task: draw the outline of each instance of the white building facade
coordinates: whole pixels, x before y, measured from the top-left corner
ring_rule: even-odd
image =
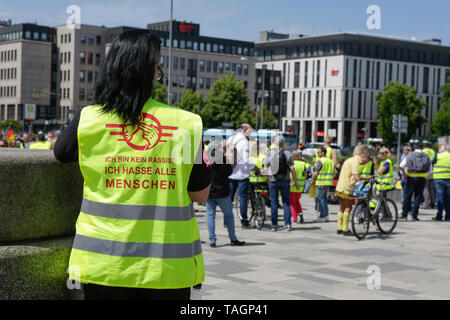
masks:
[[[377,128],[378,116],[376,96],[390,82],[400,82],[415,87],[419,97],[423,98],[427,105],[421,112],[427,120],[417,134],[424,135],[428,133],[436,111],[439,107],[440,94],[439,89],[445,82],[447,69],[450,65],[450,48],[437,44],[353,34],[335,34],[329,35],[261,42],[256,44],[257,58],[256,68],[264,68],[282,71],[282,92],[281,96],[282,120],[282,130],[294,132],[305,142],[322,142],[325,135],[332,135],[339,146],[356,145],[358,140],[378,136]]]

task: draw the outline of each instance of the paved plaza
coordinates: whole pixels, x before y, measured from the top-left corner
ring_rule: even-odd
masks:
[[[247,241],[244,247],[231,246],[223,222],[223,213],[218,209],[216,220],[217,248],[210,248],[206,220],[206,207],[196,205],[196,213],[200,230],[206,269],[206,278],[203,285],[202,296],[204,300],[267,300],[336,299],[450,299],[450,222],[434,222],[430,220],[435,214],[436,210],[420,210],[420,222],[399,222],[393,234],[384,236],[377,232],[372,224],[369,233],[365,240],[359,241],[354,237],[346,237],[336,234],[338,205],[330,205],[331,221],[327,223],[315,223],[314,200],[305,194],[302,199],[305,224],[293,224],[293,231],[270,232],[270,221],[266,221],[266,227],[260,231],[256,229],[242,230],[236,217],[236,233],[239,240]],[[282,210],[279,210],[279,226],[283,227]],[[376,280],[380,280],[378,289]],[[373,274],[373,270],[381,272]]]

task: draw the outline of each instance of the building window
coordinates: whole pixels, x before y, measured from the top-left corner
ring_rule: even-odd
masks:
[[[80,42],[81,44],[85,44],[86,42],[86,36],[84,35],[80,35]]]
[[[204,78],[200,77],[199,80],[199,88],[202,89],[204,88]]]
[[[242,75],[242,64],[238,64],[238,75]]]
[[[99,54],[95,54],[95,65],[98,66],[101,64],[101,55]]]
[[[92,53],[88,53],[88,64],[91,65],[93,64],[93,60],[94,54]]]
[[[45,33],[41,33],[41,38],[43,41],[47,41],[47,34]]]
[[[213,61],[213,73],[217,73],[218,71],[218,62],[217,61]]]
[[[304,88],[307,88],[308,74],[308,61],[305,62],[304,75]]]
[[[211,52],[211,45],[212,44],[208,43],[206,45],[206,50],[207,52]]]
[[[199,62],[199,66],[200,72],[204,72],[205,70],[205,62],[204,60],[200,60]]]
[[[199,48],[198,43],[199,42],[194,41],[193,44],[193,50],[198,51],[198,46]]]
[[[84,88],[80,88],[79,93],[79,100],[84,101],[85,99],[85,90]]]
[[[213,52],[218,52],[218,44],[213,44]]]
[[[97,45],[101,45],[102,43],[102,37],[98,35],[96,37],[96,43]]]
[[[300,80],[300,62],[296,62],[294,68],[294,88],[299,88]]]
[[[377,62],[376,78],[376,90],[379,90],[380,80],[380,66],[381,68],[380,62]]]
[[[88,44],[90,44],[90,45],[94,44],[94,37],[91,35],[89,35],[88,38]]]
[[[92,83],[93,81],[93,73],[92,71],[88,71],[87,74],[87,81],[88,83]]]
[[[183,49],[185,48],[185,41],[184,40],[180,40],[180,48]]]
[[[205,45],[202,41],[199,45],[199,50],[201,51],[205,51]]]
[[[85,82],[85,72],[84,70],[80,70],[80,82]]]
[[[423,90],[422,90],[424,94],[428,94],[429,82],[429,67],[424,67],[423,78]]]
[[[237,65],[234,63],[232,63],[232,69],[231,69],[234,75],[236,75],[237,71],[237,69],[236,71]]]
[[[227,74],[230,70],[230,63],[225,63],[225,71]]]
[[[178,69],[178,57],[173,57],[173,69],[176,70]]]
[[[80,64],[85,64],[86,62],[86,53],[84,52],[80,52]]]
[[[415,66],[412,66],[411,82],[411,86],[414,87],[415,85],[415,70],[416,72]]]
[[[206,78],[206,89],[210,89],[211,85],[211,79],[210,78]]]
[[[180,87],[184,87],[184,76],[179,76],[179,85]]]
[[[320,59],[318,62],[317,60],[317,71],[316,86],[319,87],[320,85],[320,61],[321,63]]]
[[[357,86],[357,61],[358,60],[354,59],[353,64],[353,87],[356,88]]]
[[[206,63],[206,72],[211,72],[211,62],[209,59]]]
[[[177,39],[173,39],[173,48],[178,48],[178,40]]]
[[[245,64],[244,67],[244,75],[247,76],[248,76],[249,67],[248,64]]]
[[[224,71],[224,63],[223,62],[219,62],[219,73],[223,73]]]
[[[369,89],[370,75],[370,61],[367,61],[366,64],[366,89]]]
[[[185,68],[185,58],[180,58],[180,70],[184,70]]]

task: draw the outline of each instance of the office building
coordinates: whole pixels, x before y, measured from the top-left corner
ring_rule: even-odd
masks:
[[[27,129],[30,125],[36,129],[42,129],[45,125],[49,128],[58,124],[54,121],[57,114],[57,104],[55,95],[57,86],[57,62],[56,33],[53,28],[32,24],[23,24],[11,25],[10,19],[8,23],[0,23],[0,120],[13,119],[23,122],[25,115],[24,110],[26,105],[30,109],[28,113],[28,119],[25,123]]]
[[[438,108],[441,95],[438,90],[445,82],[447,69],[450,65],[450,47],[441,45],[439,39],[424,42],[361,34],[343,33],[315,36],[307,36],[299,35],[292,37],[265,32],[255,47],[257,57],[256,68],[281,71],[282,78],[281,111],[283,131],[289,129],[300,136],[303,141],[312,142],[322,142],[325,135],[333,135],[338,145],[354,145],[361,139],[378,136],[377,125],[377,108],[376,95],[391,81],[404,83],[416,88],[419,96],[423,98],[427,105],[421,112],[427,120],[416,134],[421,135],[428,133],[435,113]]]

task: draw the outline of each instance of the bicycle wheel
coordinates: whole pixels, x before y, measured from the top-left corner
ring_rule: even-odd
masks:
[[[353,234],[360,240],[364,239],[369,231],[370,221],[370,214],[368,205],[365,203],[360,203],[353,207],[350,218],[351,219],[352,227]]]
[[[266,215],[265,212],[265,205],[263,197],[259,194],[256,196],[255,205],[256,212],[255,215],[255,224],[257,229],[260,230],[263,228],[265,220]]]
[[[385,199],[381,204],[376,214],[376,219],[378,227],[383,234],[388,234],[392,232],[395,228],[397,223],[398,217],[398,211],[395,202],[389,199]]]

